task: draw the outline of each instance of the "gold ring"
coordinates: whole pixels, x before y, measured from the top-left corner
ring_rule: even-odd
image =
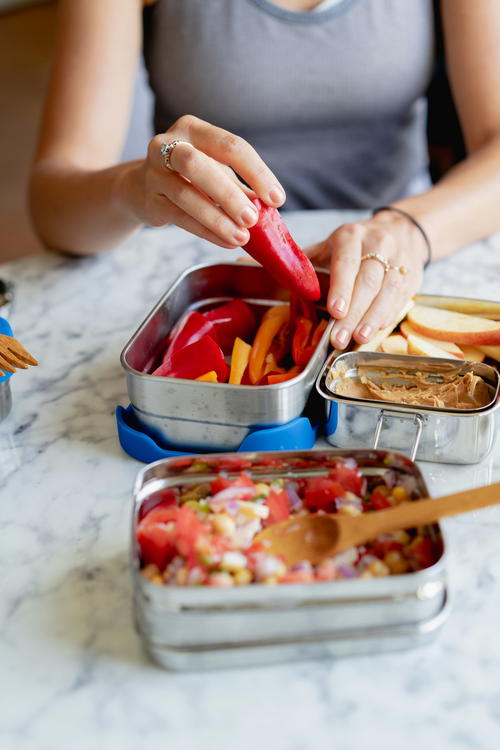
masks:
[[[364,255],[361,258],[361,262],[368,259],[372,259],[377,261],[383,265],[384,269],[384,273],[387,273],[392,267],[388,260],[383,256],[381,254],[372,252]]]
[[[192,144],[186,141],[180,140],[175,140],[169,143],[163,143],[160,148],[160,153],[162,157],[163,163],[164,166],[171,171],[177,172],[171,164],[171,156],[174,149],[177,145],[182,144],[188,145],[192,148]]]
[[[392,265],[385,256],[378,253],[369,253],[362,256],[361,261],[372,259],[377,261],[383,265],[385,274],[392,270],[399,272],[401,275],[405,275],[410,271],[407,267],[403,265]]]

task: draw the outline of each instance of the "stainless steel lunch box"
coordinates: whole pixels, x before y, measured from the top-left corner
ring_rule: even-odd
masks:
[[[217,474],[210,464],[228,456],[220,454],[195,458],[201,467],[180,463],[178,459],[166,459],[149,465],[140,472],[135,483],[132,528],[131,565],[135,624],[147,650],[154,660],[164,667],[177,670],[242,666],[309,658],[319,658],[375,653],[412,647],[426,643],[433,638],[447,617],[449,605],[445,571],[446,545],[440,558],[433,566],[418,572],[380,578],[347,580],[319,583],[270,586],[255,584],[227,589],[208,587],[180,587],[156,585],[141,575],[136,535],[137,524],[143,504],[154,502],[154,494],[170,486],[209,481]],[[279,476],[295,477],[317,475],[320,470],[310,466],[316,459],[353,456],[364,473],[380,474],[391,468],[415,478],[418,491],[423,497],[428,495],[424,480],[417,466],[405,456],[384,451],[345,451],[329,449],[322,450],[241,454],[235,454],[235,458],[252,460],[251,474],[264,480]],[[270,458],[280,458],[282,465],[276,468],[257,464]],[[431,534],[441,535],[438,524],[431,526]],[[305,459],[306,466],[297,469],[297,459]]]
[[[154,437],[164,444],[188,450],[236,450],[248,434],[257,427],[282,425],[301,415],[327,353],[331,324],[327,327],[310,361],[299,376],[279,384],[267,386],[241,386],[161,377],[144,374],[148,364],[155,360],[167,333],[186,310],[201,309],[237,296],[254,305],[266,307],[289,299],[289,292],[275,282],[262,267],[239,263],[203,264],[185,271],[161,298],[121,352],[121,362],[126,374],[129,397],[137,421]],[[319,304],[324,306],[329,284],[328,271],[317,270],[323,297]]]
[[[353,351],[337,356],[335,352],[328,358],[317,380],[316,388],[327,402],[327,440],[338,448],[378,447],[383,438],[385,447],[408,453],[412,459],[461,464],[475,463],[483,459],[492,448],[495,432],[495,411],[499,404],[499,375],[497,370],[483,363],[409,355],[396,355],[374,352]],[[411,372],[417,370],[429,373],[433,378],[445,373],[463,374],[466,370],[482,377],[488,385],[491,393],[491,402],[483,408],[463,410],[392,403],[376,399],[354,398],[335,393],[339,376],[356,380],[360,367],[378,370],[388,377],[391,370]]]

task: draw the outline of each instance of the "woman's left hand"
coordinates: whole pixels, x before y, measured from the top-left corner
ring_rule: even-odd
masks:
[[[331,271],[327,307],[330,314],[336,320],[332,332],[331,341],[335,348],[344,349],[352,338],[359,344],[368,343],[378,330],[391,325],[406,303],[418,290],[421,284],[424,264],[427,256],[427,248],[419,230],[405,217],[390,211],[383,211],[367,220],[345,224],[336,229],[326,240],[305,249],[306,253],[316,265],[323,266],[330,264]],[[365,256],[377,253],[383,260]]]

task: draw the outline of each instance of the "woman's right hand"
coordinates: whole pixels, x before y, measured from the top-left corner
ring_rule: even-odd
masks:
[[[155,136],[149,144],[147,157],[142,161],[132,163],[117,186],[119,202],[139,221],[152,227],[173,224],[225,248],[234,248],[246,244],[249,238],[248,228],[257,222],[258,214],[250,198],[255,195],[268,205],[280,207],[285,199],[285,193],[275,176],[252,147],[242,138],[191,115],[185,115],[177,120],[166,132]],[[176,140],[182,141],[171,150],[170,163],[173,171],[166,166],[160,150],[162,145],[171,143]],[[235,176],[240,175],[250,189]]]

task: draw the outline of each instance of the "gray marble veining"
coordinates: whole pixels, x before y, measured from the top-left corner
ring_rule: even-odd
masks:
[[[237,252],[224,251],[174,228],[143,231],[117,250],[98,258],[72,259],[49,253],[1,266],[0,275],[16,283],[16,298],[10,318],[15,334],[40,359],[40,366],[12,377],[13,411],[0,426],[0,666],[0,750],[81,750],[90,748],[144,750],[167,746],[179,750],[246,749],[306,750],[324,747],[419,750],[423,745],[441,750],[495,750],[500,747],[500,556],[500,509],[494,508],[446,521],[451,545],[450,576],[454,597],[453,612],[438,640],[427,648],[405,653],[197,674],[171,674],[155,668],[144,655],[132,626],[127,558],[131,489],[139,464],[121,451],[116,437],[114,406],[128,402],[118,355],[131,334],[180,271],[195,263],[237,257]],[[450,259],[437,262],[426,272],[423,292],[500,299],[500,236],[496,236],[463,250]],[[500,450],[497,445],[481,465],[420,464],[433,495],[500,480]],[[317,241],[350,215],[316,212],[288,215],[289,227],[301,244]]]

